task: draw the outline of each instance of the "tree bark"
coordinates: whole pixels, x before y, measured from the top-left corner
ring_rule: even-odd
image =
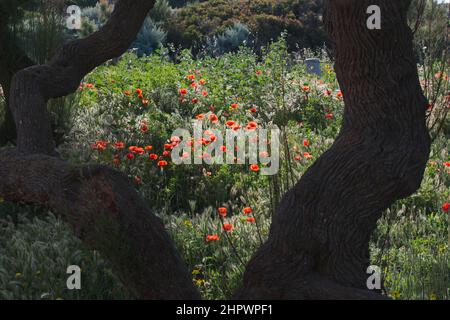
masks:
[[[369,241],[381,213],[397,200],[412,194],[419,188],[429,155],[430,141],[425,122],[425,111],[428,103],[421,90],[412,43],[412,34],[407,25],[407,12],[410,0],[327,0],[325,6],[325,20],[327,31],[334,45],[335,67],[339,83],[344,94],[345,106],[343,126],[334,144],[304,175],[299,182],[284,198],[273,220],[269,239],[251,260],[245,272],[244,284],[235,298],[256,299],[376,298],[376,293],[368,291],[366,269],[369,265]],[[373,4],[380,6],[382,14],[382,30],[369,30],[366,25],[366,9]]]
[[[0,47],[0,84],[3,90],[5,101],[5,117],[4,121],[0,126],[0,146],[5,145],[6,143],[15,141],[16,137],[16,131],[13,114],[9,105],[9,97],[12,79],[15,73],[34,64],[31,60],[21,49],[16,46],[15,42],[10,33],[7,23],[7,19],[6,19],[0,23],[0,43],[2,44]]]
[[[412,47],[412,36],[405,19],[410,0],[327,0],[325,18],[328,33],[334,44],[337,76],[345,98],[344,123],[335,143],[305,174],[297,185],[284,197],[274,218],[269,238],[247,266],[243,286],[234,297],[240,299],[380,299],[382,295],[367,290],[365,269],[369,264],[368,243],[381,212],[398,199],[408,196],[419,187],[428,157],[430,144],[425,124],[426,100],[421,91]],[[46,104],[48,99],[63,96],[75,91],[84,75],[103,62],[122,53],[130,45],[154,1],[140,0],[120,0],[109,22],[97,33],[86,39],[69,43],[49,64],[25,69],[14,77],[11,92],[11,102],[18,131],[18,149],[0,152],[0,196],[8,200],[46,204],[65,217],[73,226],[79,237],[101,251],[127,286],[142,298],[161,299],[196,299],[200,297],[193,285],[188,271],[159,220],[150,211],[124,175],[102,166],[74,167],[54,157],[54,146]],[[368,30],[366,26],[366,8],[374,3],[382,8],[382,30]]]

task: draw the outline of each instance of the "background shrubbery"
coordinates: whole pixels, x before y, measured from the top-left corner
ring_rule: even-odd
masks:
[[[257,48],[265,45],[277,38],[284,30],[288,32],[287,42],[291,50],[300,47],[322,47],[326,41],[320,18],[321,10],[321,0],[312,1],[298,0],[293,1],[289,0],[254,1],[238,0],[231,1],[225,0],[213,0],[186,6],[176,11],[174,16],[167,23],[168,41],[186,48],[194,47],[198,49],[207,42],[209,38],[222,34],[236,23],[240,23],[246,25],[252,34],[252,47]]]

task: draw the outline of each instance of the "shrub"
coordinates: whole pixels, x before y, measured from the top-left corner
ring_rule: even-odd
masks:
[[[186,48],[195,47],[198,51],[209,38],[219,35],[237,22],[245,24],[254,36],[256,40],[255,44],[257,48],[265,45],[278,38],[279,34],[285,30],[290,34],[287,39],[290,50],[295,50],[297,46],[306,47],[318,47],[323,45],[325,41],[324,32],[320,22],[321,0],[312,1],[298,0],[293,1],[283,0],[258,0],[254,1],[236,0],[231,1],[223,0],[213,0],[206,2],[202,2],[176,10],[174,17],[167,22],[166,27],[168,31],[168,41]]]

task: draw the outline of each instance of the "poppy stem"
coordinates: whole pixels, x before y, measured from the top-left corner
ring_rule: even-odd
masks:
[[[225,236],[231,247],[234,253],[241,264],[243,268],[245,268],[245,264],[242,259],[238,253],[237,249],[227,231],[225,231]],[[222,228],[224,228],[224,222],[222,216],[221,218]]]

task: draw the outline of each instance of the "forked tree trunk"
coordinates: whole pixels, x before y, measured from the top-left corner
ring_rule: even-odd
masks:
[[[249,264],[245,274],[244,285],[236,297],[251,299],[265,298],[286,299],[311,298],[363,298],[371,297],[366,284],[368,277],[366,270],[369,265],[369,240],[381,213],[395,201],[411,194],[419,188],[429,154],[430,141],[425,122],[426,100],[420,87],[410,30],[407,25],[407,12],[410,0],[326,0],[325,20],[327,31],[334,45],[335,67],[339,83],[344,94],[345,110],[343,126],[334,144],[304,175],[299,182],[284,198],[273,221],[268,242],[260,249]],[[366,24],[367,16],[366,11],[370,5],[377,5],[381,8],[382,30],[369,30]]]
[[[412,46],[411,33],[406,24],[406,15],[410,0],[327,0],[325,17],[329,34],[335,45],[336,71],[346,102],[344,125],[333,146],[306,173],[296,187],[285,196],[274,219],[269,239],[250,262],[245,274],[244,284],[235,297],[242,299],[381,298],[379,294],[367,291],[365,268],[369,265],[368,248],[369,238],[382,211],[398,199],[408,196],[419,187],[429,152],[429,139],[425,124],[426,101],[420,88]],[[74,167],[52,156],[54,147],[46,104],[48,99],[66,95],[74,91],[84,75],[107,59],[120,55],[131,43],[154,1],[140,0],[119,0],[110,21],[97,33],[86,39],[70,43],[47,65],[25,69],[15,76],[11,96],[18,133],[18,149],[0,152],[0,196],[7,200],[46,204],[65,217],[74,227],[76,233],[81,239],[101,251],[127,286],[142,298],[196,299],[200,297],[193,285],[188,271],[159,219],[155,217],[124,175],[103,166]],[[377,3],[382,9],[382,30],[370,31],[366,28],[366,8]]]

